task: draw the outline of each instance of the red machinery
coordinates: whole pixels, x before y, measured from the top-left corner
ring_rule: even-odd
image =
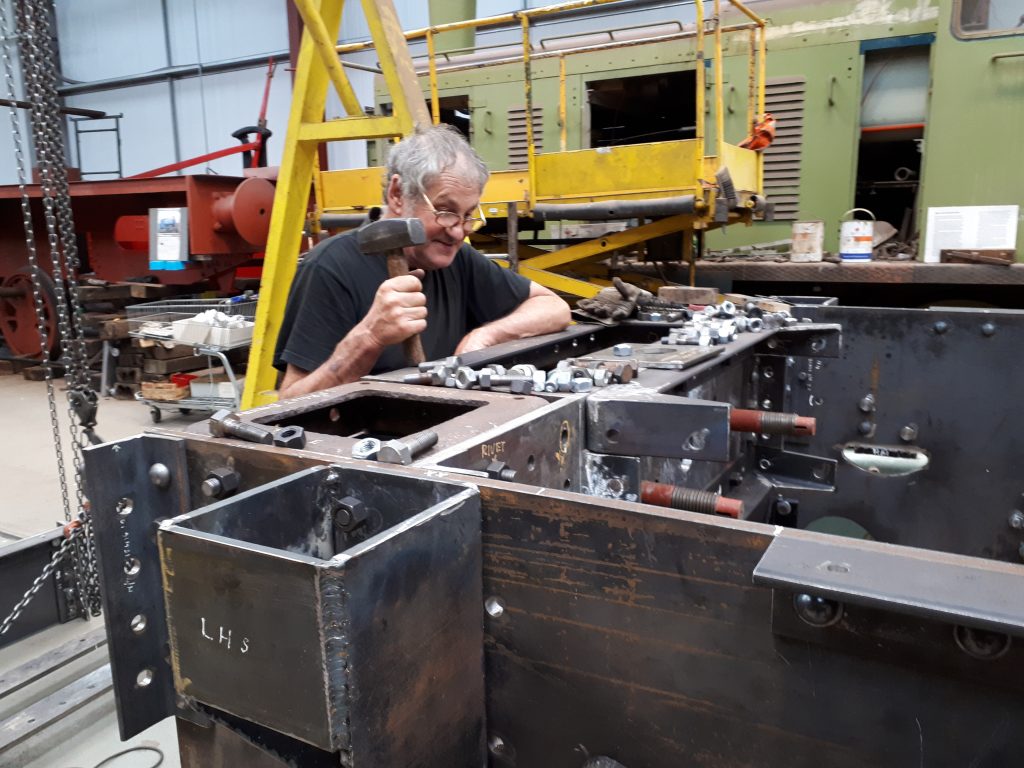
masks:
[[[153,273],[162,284],[196,286],[197,290],[211,288],[228,292],[237,267],[249,261],[265,247],[274,195],[274,184],[265,178],[241,178],[206,175],[79,182],[70,184],[71,201],[82,261],[80,272],[93,272],[98,279],[115,282]],[[39,356],[40,348],[22,220],[21,193],[17,186],[0,187],[0,330],[7,345],[16,356]],[[181,270],[151,272],[149,250],[149,209],[170,207],[187,208],[189,225],[188,251],[190,257]],[[40,264],[49,272],[49,250],[38,186],[29,187]],[[46,332],[52,351],[58,342],[56,299],[50,274],[48,284],[43,286]]]

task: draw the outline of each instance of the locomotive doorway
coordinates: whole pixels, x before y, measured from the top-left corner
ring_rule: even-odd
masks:
[[[872,211],[878,221],[886,221],[896,228],[898,241],[906,242],[914,237],[921,225],[916,220],[921,173],[930,80],[929,65],[932,36],[922,35],[909,38],[868,41],[862,44],[864,67],[860,117],[861,132],[859,144],[854,206]]]

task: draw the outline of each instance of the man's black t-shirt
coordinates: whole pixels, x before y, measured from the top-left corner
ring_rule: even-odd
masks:
[[[284,371],[289,363],[311,373],[328,359],[336,346],[370,311],[378,286],[388,277],[384,254],[368,255],[360,253],[354,233],[349,232],[324,241],[306,256],[293,281],[275,352],[274,366]],[[427,272],[422,282],[428,310],[427,327],[421,336],[426,358],[430,360],[451,355],[464,335],[475,328],[503,317],[524,301],[529,295],[530,281],[495,264],[465,243],[447,268]],[[406,367],[402,344],[385,347],[371,373],[378,373]]]

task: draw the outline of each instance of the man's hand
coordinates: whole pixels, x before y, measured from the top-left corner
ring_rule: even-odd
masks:
[[[426,298],[422,290],[421,278],[425,275],[422,270],[414,270],[408,275],[388,279],[379,286],[370,310],[360,323],[369,335],[373,342],[381,348],[401,342],[413,335],[424,331],[427,325],[427,315]]]

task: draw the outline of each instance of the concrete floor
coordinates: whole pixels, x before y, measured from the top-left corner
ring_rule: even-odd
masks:
[[[64,519],[45,382],[28,382],[18,375],[0,376],[0,433],[8,438],[0,443],[0,455],[4,492],[0,504],[0,544],[50,529]],[[155,746],[165,752],[161,768],[180,768],[174,722],[171,717],[124,744],[119,740],[112,694],[108,693],[65,720],[45,738],[35,738],[0,756],[0,768],[90,768],[111,755],[133,745]],[[11,669],[74,638],[103,626],[101,618],[59,625],[0,650],[0,671]],[[149,407],[142,403],[101,398],[97,432],[105,441],[137,435],[152,425]],[[15,713],[33,700],[66,684],[86,667],[105,663],[105,656],[100,652],[68,669],[63,679],[34,685],[0,701],[0,722]],[[67,406],[62,380],[54,382],[65,463],[70,481],[74,474],[67,425]],[[148,768],[157,762],[153,752],[137,752],[112,761],[111,768]],[[181,415],[174,411],[164,411],[161,426],[186,425],[204,414]]]

